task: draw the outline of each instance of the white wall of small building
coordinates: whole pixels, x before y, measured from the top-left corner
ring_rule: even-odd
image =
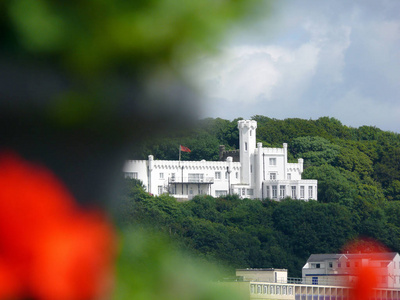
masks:
[[[400,257],[397,253],[392,260],[373,260],[369,259],[367,254],[365,259],[355,259],[353,258],[349,259],[343,254],[338,260],[327,260],[316,262],[307,262],[302,269],[302,277],[306,282],[311,284],[312,277],[318,277],[318,281],[333,284],[338,284],[344,279],[349,280],[349,276],[356,274],[361,266],[367,266],[373,268],[377,277],[378,283],[378,287],[387,288],[400,288]],[[331,268],[328,263],[333,263]],[[325,276],[327,275],[333,275],[331,276]],[[337,276],[341,274],[342,276]]]

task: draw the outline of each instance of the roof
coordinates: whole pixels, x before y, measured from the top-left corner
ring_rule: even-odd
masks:
[[[343,254],[311,254],[307,262],[319,262],[329,260],[336,260],[340,258]]]
[[[368,253],[348,254],[344,254],[350,259],[361,259],[366,258],[372,260],[393,260],[398,253],[396,252],[385,252],[383,253]]]
[[[353,254],[349,253],[343,254],[312,254],[307,261],[308,262],[320,262],[330,260],[336,260],[343,256],[347,257],[349,259],[360,259],[381,260],[385,260],[389,261],[393,260],[398,253],[396,252],[385,252],[383,253],[361,253]]]

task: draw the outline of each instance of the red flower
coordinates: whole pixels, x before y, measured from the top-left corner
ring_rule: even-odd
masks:
[[[378,281],[377,280],[377,273],[376,268],[369,266],[361,266],[356,276],[357,276],[356,280],[352,285],[351,295],[350,300],[364,300],[369,299],[373,296],[373,292],[375,288],[377,288]]]
[[[31,164],[12,154],[0,155],[0,299],[26,297],[38,299],[96,299],[104,296],[110,289],[114,248],[114,236],[110,226],[101,214],[83,212],[76,204],[73,198],[59,180],[47,169]]]

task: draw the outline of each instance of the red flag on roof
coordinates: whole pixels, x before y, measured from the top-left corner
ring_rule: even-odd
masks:
[[[189,152],[190,154],[191,150],[190,149],[184,146],[180,145],[180,150],[183,152]]]

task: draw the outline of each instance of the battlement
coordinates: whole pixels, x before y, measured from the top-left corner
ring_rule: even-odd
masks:
[[[246,127],[252,129],[256,129],[257,127],[257,122],[253,120],[239,120],[238,123],[238,128],[241,129],[239,128],[244,128]]]

